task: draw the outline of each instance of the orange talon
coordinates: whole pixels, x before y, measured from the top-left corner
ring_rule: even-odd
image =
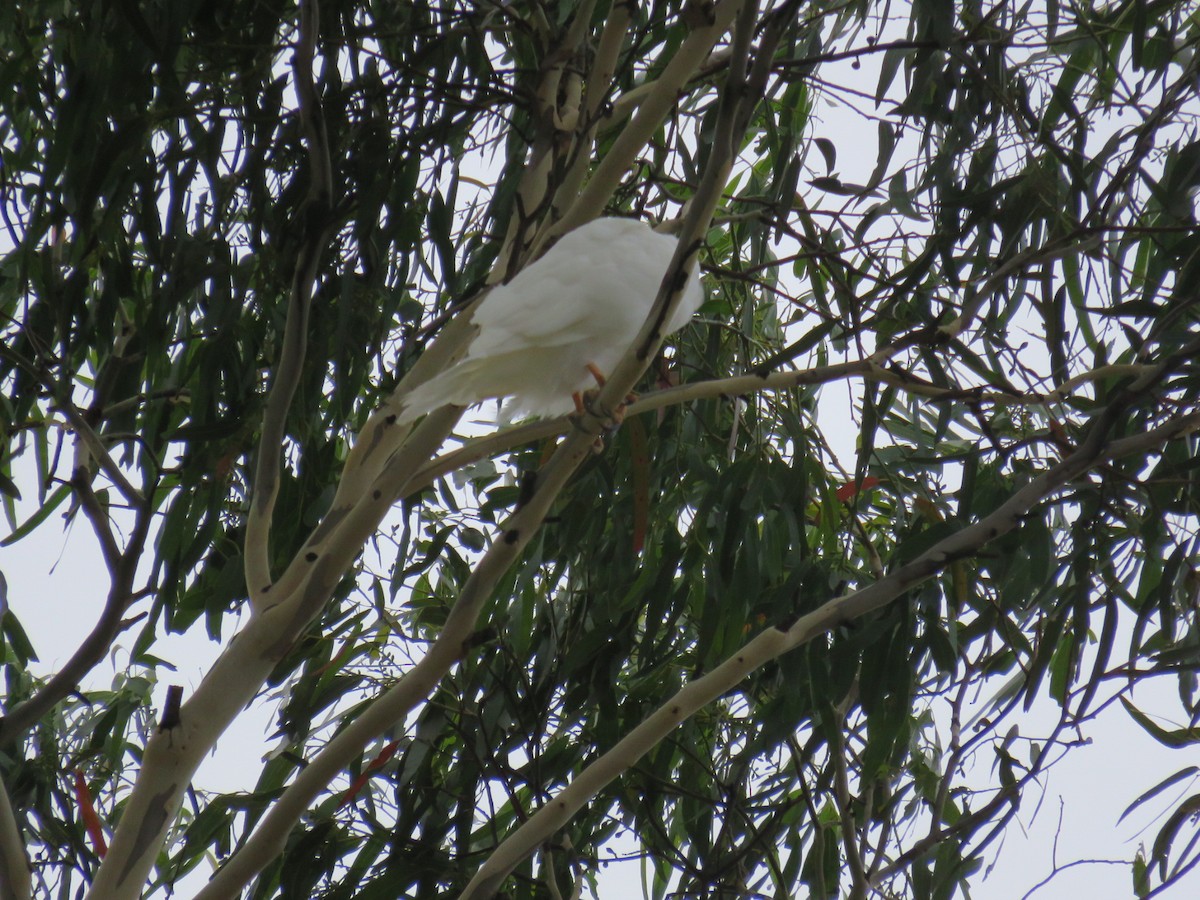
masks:
[[[612,428],[619,427],[623,422],[627,405],[637,400],[637,394],[630,392],[615,410],[604,410],[600,414],[593,408],[592,401],[598,392],[597,390],[588,390],[583,392],[573,392],[572,396],[576,414],[581,416],[586,412],[592,412],[601,415],[609,420]],[[589,362],[584,365],[601,389],[606,385],[607,380],[605,374],[593,363]]]
[[[601,389],[606,383],[606,377],[602,371],[593,363],[589,362],[586,367]]]

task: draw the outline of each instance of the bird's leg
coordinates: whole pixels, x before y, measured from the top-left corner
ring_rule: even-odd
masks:
[[[626,407],[628,403],[636,399],[636,395],[630,392],[614,411],[602,410],[604,416],[612,421],[614,427],[619,427],[623,422]],[[577,412],[582,414],[585,409],[591,409],[591,398],[595,396],[595,392],[588,391],[581,397],[577,392],[574,396]],[[606,385],[606,376],[594,363],[588,362],[585,366],[597,383],[599,389]]]
[[[586,412],[590,405],[590,397],[594,393],[589,391],[581,392],[577,391],[572,393],[572,398],[574,403],[576,414],[581,416]],[[592,375],[600,389],[606,384],[606,378],[599,368],[593,362],[589,362],[584,365]]]
[[[632,395],[619,405],[615,411],[596,409],[593,403],[599,389],[604,387],[606,380],[604,373],[593,362],[587,362],[585,366],[597,383],[598,388],[594,390],[577,391],[572,393],[576,415],[575,421],[578,425],[580,419],[587,411],[604,420],[604,427],[608,430],[615,430],[623,421],[626,404]],[[603,434],[596,436],[593,448],[594,452],[599,453],[603,451]]]
[[[597,383],[597,384],[601,389],[606,383],[606,377],[602,371],[592,362],[587,362],[586,367]]]

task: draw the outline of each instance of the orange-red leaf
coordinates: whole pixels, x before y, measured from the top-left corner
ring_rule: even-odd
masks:
[[[90,837],[97,856],[103,858],[107,851],[107,845],[101,821],[95,809],[89,789],[82,773],[76,769],[74,773],[74,790],[81,818]]]
[[[374,772],[380,768],[394,756],[400,742],[395,740],[385,746],[365,769],[359,774],[344,793],[339,802],[339,808],[346,805],[358,794]]]
[[[880,479],[873,476],[865,476],[861,481],[848,483],[837,489],[836,496],[839,501],[847,501],[861,491],[868,490],[876,486],[880,483]]]

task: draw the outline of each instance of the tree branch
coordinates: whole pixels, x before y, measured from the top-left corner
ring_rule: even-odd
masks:
[[[0,344],[0,358],[5,358],[15,366],[20,368],[48,389],[54,398],[54,407],[66,417],[87,454],[105,474],[113,485],[131,506],[139,507],[145,504],[145,499],[139,490],[132,485],[110,454],[103,440],[71,400],[68,392],[38,364],[33,362],[10,348]]]
[[[892,369],[881,368],[876,355],[868,358],[789,372],[776,372],[763,376],[752,374],[689,383],[645,394],[625,407],[626,418],[699,400],[748,395],[763,391],[781,391],[803,386],[824,385],[855,378],[871,383],[884,384],[933,402],[968,401],[1006,407],[1051,405],[1068,402],[1076,388],[1107,378],[1142,376],[1154,370],[1147,364],[1105,365],[1078,375],[1044,393],[1016,394],[985,390],[981,387],[944,388]],[[409,487],[412,492],[425,488],[436,479],[472,463],[537,440],[567,433],[574,427],[569,416],[532,421],[501,429],[472,440],[422,466],[414,475]]]
[[[850,792],[846,760],[844,734],[840,728],[835,730],[838,745],[831,747],[832,764],[834,768],[834,797],[839,813],[839,824],[844,854],[851,877],[850,900],[866,900],[869,889],[862,857],[857,841],[856,823],[854,819],[853,799]],[[869,805],[863,809],[863,820],[869,823],[870,811]]]
[[[600,214],[608,200],[632,165],[637,155],[652,137],[677,99],[679,92],[705,59],[713,46],[726,31],[741,5],[741,0],[719,0],[711,10],[710,23],[694,29],[682,43],[629,123],[621,132],[604,158],[595,169],[587,185],[548,236],[553,237],[567,232],[591,220]]]
[[[319,6],[317,0],[306,0],[300,4],[299,36],[293,59],[293,78],[309,163],[309,191],[298,215],[302,238],[293,274],[281,355],[272,382],[264,416],[246,532],[244,553],[246,578],[252,606],[256,608],[263,603],[262,593],[271,585],[270,558],[270,534],[272,514],[278,493],[280,466],[288,412],[302,375],[307,346],[308,314],[320,260],[330,238],[333,183],[327,135],[312,71],[319,26]]]
[[[17,706],[0,720],[0,747],[22,735],[79,685],[84,676],[104,658],[116,637],[124,629],[123,616],[136,595],[133,585],[153,515],[148,507],[141,507],[138,512],[127,546],[115,561],[110,561],[110,586],[103,610],[95,625],[70,658],[36,694]]]
[[[569,167],[556,191],[552,203],[551,217],[556,218],[566,210],[579,194],[590,167],[597,129],[600,123],[604,102],[610,94],[618,58],[627,33],[631,17],[630,4],[617,1],[607,17],[592,63],[584,93],[584,110],[577,120],[573,154]]]

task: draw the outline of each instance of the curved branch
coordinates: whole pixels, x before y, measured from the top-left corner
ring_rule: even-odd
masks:
[[[262,594],[270,585],[270,532],[272,515],[279,490],[279,473],[288,412],[301,378],[307,346],[308,315],[320,258],[330,238],[333,185],[327,134],[312,73],[319,23],[318,0],[305,0],[300,7],[299,38],[293,60],[293,77],[309,161],[310,190],[299,212],[302,240],[294,269],[280,360],[273,377],[264,415],[245,539],[245,572],[251,603],[256,608],[262,605]]]
[[[887,385],[934,402],[971,401],[1011,407],[1051,405],[1068,402],[1075,388],[1106,378],[1142,376],[1154,370],[1148,364],[1110,364],[1079,374],[1047,392],[1021,395],[985,390],[981,387],[943,388],[895,370],[882,368],[874,357],[789,372],[776,372],[763,376],[752,374],[688,383],[642,395],[625,407],[626,418],[699,400],[737,397],[764,391],[781,391],[803,386],[825,385],[852,378]],[[469,441],[458,448],[434,459],[416,471],[408,487],[411,494],[424,488],[436,479],[472,463],[534,441],[568,433],[573,427],[570,415],[538,420],[504,428]]]
[[[109,564],[111,583],[104,607],[95,625],[70,658],[38,692],[0,719],[0,747],[16,739],[35,724],[58,703],[74,690],[85,675],[104,658],[116,637],[127,627],[122,618],[129,606],[138,596],[133,587],[137,569],[153,516],[146,506],[139,509],[127,547],[115,560],[109,560],[109,552],[115,552],[115,546],[105,549],[106,560]]]

